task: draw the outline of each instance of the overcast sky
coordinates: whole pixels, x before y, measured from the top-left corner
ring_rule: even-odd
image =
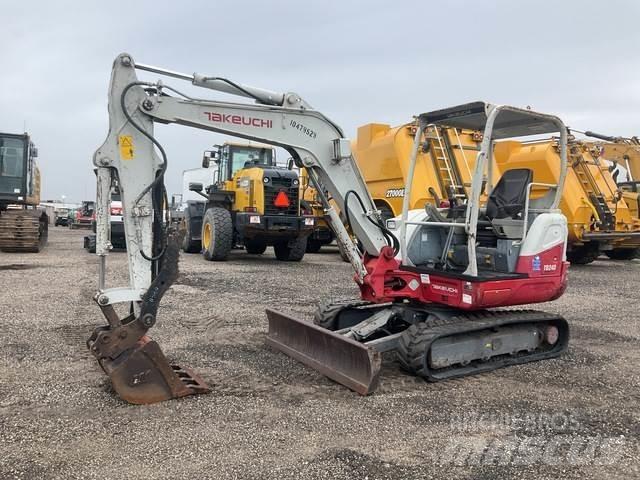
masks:
[[[351,138],[359,125],[371,122],[402,123],[421,112],[479,99],[522,106],[557,114],[571,127],[629,136],[640,134],[640,2],[634,0],[580,1],[414,1],[220,1],[42,1],[2,1],[0,41],[0,131],[15,133],[27,129],[39,149],[44,184],[43,199],[58,199],[64,194],[71,202],[95,197],[91,157],[108,133],[107,90],[112,61],[119,52],[129,52],[136,61],[185,72],[224,76],[242,83],[280,91],[294,91],[341,126]],[[156,133],[168,152],[170,165],[166,181],[169,194],[180,192],[182,170],[199,166],[203,150],[224,140],[223,136],[178,126],[161,126]],[[183,88],[184,82],[172,79],[169,83]],[[215,96],[215,92],[203,91],[199,96]],[[149,81],[157,76],[140,75]]]

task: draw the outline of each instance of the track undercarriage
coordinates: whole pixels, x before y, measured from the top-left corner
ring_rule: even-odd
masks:
[[[316,313],[313,324],[295,319],[268,309],[269,327],[267,343],[353,390],[364,395],[373,392],[378,385],[382,352],[394,351],[403,369],[428,381],[433,382],[485,372],[508,366],[557,357],[567,349],[569,334],[568,324],[561,316],[530,310],[489,311],[485,310],[468,312],[436,306],[417,306],[407,302],[382,304],[375,304],[359,300],[349,300],[340,302],[320,304]]]
[[[11,252],[37,253],[46,245],[48,234],[48,225],[46,216],[41,211],[33,209],[10,209],[5,211],[0,212],[0,251]]]

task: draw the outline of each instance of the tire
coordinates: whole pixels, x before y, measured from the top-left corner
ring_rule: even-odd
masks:
[[[451,320],[443,320],[431,315],[426,321],[417,323],[411,326],[403,332],[399,340],[396,354],[402,369],[414,375],[423,377],[427,366],[428,359],[427,357],[426,342],[430,337],[427,332],[434,327],[448,324]]]
[[[226,260],[233,245],[233,226],[230,212],[224,208],[218,207],[212,207],[207,209],[203,217],[202,236],[202,250],[204,258],[209,261],[222,261]]]
[[[96,252],[96,237],[92,235],[91,236],[85,237],[85,248],[88,252],[89,253],[95,254]]]
[[[619,248],[615,248],[615,249],[604,252],[610,259],[615,260],[631,260],[635,258],[640,258],[640,248],[633,248],[627,249]]]
[[[376,206],[376,207],[380,212],[383,223],[386,227],[386,222],[387,220],[395,217],[395,216],[392,209],[391,209],[387,203],[380,201],[376,202],[374,202]]]
[[[323,245],[321,241],[316,239],[307,239],[306,253],[318,253]]]
[[[277,259],[281,261],[294,261],[296,262],[301,261],[305,254],[307,243],[307,237],[306,236],[287,241],[282,241],[274,244],[274,250]]]
[[[257,255],[263,254],[266,251],[267,245],[266,241],[259,239],[247,239],[244,244],[247,253]]]
[[[567,251],[567,259],[571,264],[580,265],[584,265],[589,264],[596,260],[600,254],[597,243],[592,244],[588,243],[582,246],[574,247],[571,251]]]
[[[186,253],[197,253],[201,251],[202,247],[201,241],[195,240],[193,239],[191,229],[191,225],[188,216],[184,216],[184,223],[185,233],[182,244],[182,250]]]

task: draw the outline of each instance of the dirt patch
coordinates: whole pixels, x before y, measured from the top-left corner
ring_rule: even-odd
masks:
[[[27,270],[31,269],[38,268],[38,266],[30,264],[9,264],[7,265],[0,265],[0,271],[14,271]]]

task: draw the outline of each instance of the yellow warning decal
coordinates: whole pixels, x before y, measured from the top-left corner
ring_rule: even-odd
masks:
[[[120,151],[120,155],[122,160],[132,160],[134,157],[134,152],[133,137],[130,135],[120,135],[119,138]]]

